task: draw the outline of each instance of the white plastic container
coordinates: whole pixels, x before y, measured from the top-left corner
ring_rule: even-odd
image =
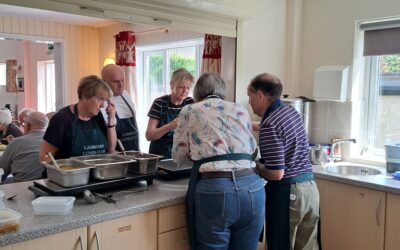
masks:
[[[6,201],[5,194],[3,190],[0,190],[0,209],[6,208]]]
[[[5,208],[4,209],[0,209],[0,233],[6,233],[10,232],[17,231],[19,230],[20,220],[22,216],[21,214],[11,209]]]
[[[75,198],[76,197],[70,196],[42,196],[32,201],[31,205],[32,204],[35,215],[65,215],[69,214],[72,210],[74,204]]]

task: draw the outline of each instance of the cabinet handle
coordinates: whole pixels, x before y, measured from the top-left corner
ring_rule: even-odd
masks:
[[[80,249],[83,250],[83,244],[82,240],[81,235],[79,235],[78,240],[80,245]]]
[[[381,199],[381,197],[379,197],[377,202],[376,213],[376,221],[378,226],[380,226],[379,214]]]
[[[100,250],[99,238],[97,232],[98,231],[95,231],[94,236],[96,240],[97,248],[97,250]]]

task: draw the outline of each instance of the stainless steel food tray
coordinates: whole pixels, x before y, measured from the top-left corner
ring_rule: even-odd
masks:
[[[122,178],[126,176],[128,171],[129,164],[135,163],[132,159],[115,154],[105,154],[101,155],[97,155],[81,156],[75,158],[94,165],[96,166],[92,170],[92,177],[96,180],[109,180],[113,179]]]
[[[135,160],[129,167],[129,172],[131,172],[141,174],[149,174],[156,173],[158,166],[159,160],[164,157],[163,156],[152,154],[145,153],[138,151],[126,151],[126,156],[134,160]]]
[[[89,180],[90,173],[90,169],[95,167],[93,164],[81,161],[80,160],[71,158],[72,159],[64,159],[56,160],[56,163],[60,166],[73,166],[77,169],[69,170],[63,170],[56,167],[51,163],[47,162],[43,162],[46,168],[48,179],[64,187],[72,187],[84,185],[88,184]]]

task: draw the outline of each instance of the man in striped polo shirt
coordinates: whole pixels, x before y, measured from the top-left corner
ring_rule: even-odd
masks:
[[[309,158],[308,150],[309,144],[300,114],[293,108],[282,103],[280,99],[282,92],[282,84],[276,76],[266,73],[256,76],[250,83],[247,90],[249,102],[255,114],[262,117],[259,133],[259,141],[261,160],[257,167],[262,176],[268,181],[266,187],[266,230],[268,250],[299,249],[318,249],[317,234],[319,215],[319,193],[312,172],[312,168]]]

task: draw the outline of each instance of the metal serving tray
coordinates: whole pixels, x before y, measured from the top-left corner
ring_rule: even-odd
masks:
[[[88,184],[89,180],[90,173],[90,169],[96,167],[92,164],[75,159],[65,159],[55,160],[59,167],[68,166],[74,166],[76,169],[66,170],[60,169],[56,167],[51,163],[47,162],[43,162],[46,168],[48,179],[64,187],[72,187],[77,186],[84,185]]]
[[[153,154],[143,153],[139,151],[126,151],[126,157],[128,157],[134,160],[136,160],[129,166],[129,171],[133,173],[144,174],[151,174],[156,173],[158,166],[159,160],[164,157],[162,156]]]
[[[132,159],[115,154],[105,154],[101,155],[97,155],[81,156],[75,158],[94,165],[96,166],[92,170],[92,177],[96,180],[108,180],[122,178],[126,176],[128,171],[128,166],[134,162]]]

